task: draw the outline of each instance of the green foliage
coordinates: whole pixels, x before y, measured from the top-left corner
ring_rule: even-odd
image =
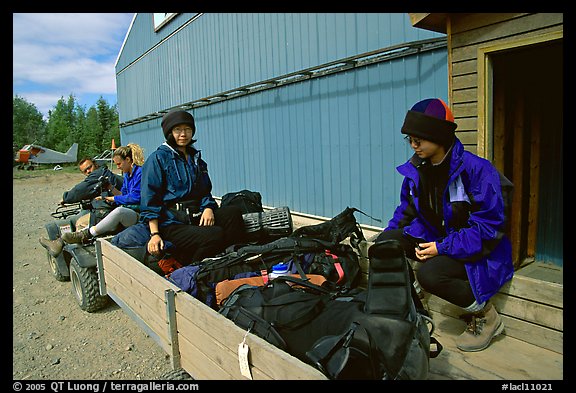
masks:
[[[119,145],[120,141],[119,120],[116,106],[110,106],[101,96],[96,104],[87,110],[76,102],[76,98],[71,94],[66,100],[62,97],[49,112],[47,122],[35,105],[18,96],[13,97],[13,154],[25,144],[36,143],[48,148],[64,152],[75,142],[79,143],[78,160],[85,156],[93,157],[110,148],[112,139]]]
[[[36,143],[40,144],[44,142],[44,136],[46,125],[42,115],[38,110],[35,105],[16,95],[13,99],[13,155],[24,145],[36,142]]]

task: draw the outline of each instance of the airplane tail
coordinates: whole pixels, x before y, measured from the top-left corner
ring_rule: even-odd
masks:
[[[74,161],[78,160],[77,159],[78,147],[78,143],[74,143],[65,154],[68,156],[73,157]]]

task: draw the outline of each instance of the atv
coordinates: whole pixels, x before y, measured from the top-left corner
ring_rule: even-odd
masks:
[[[47,255],[51,273],[59,281],[72,281],[72,292],[81,309],[88,312],[94,312],[101,309],[108,304],[109,297],[100,295],[97,271],[97,263],[94,237],[89,243],[79,244],[64,244],[60,253],[54,257],[48,250]],[[57,220],[44,225],[50,241],[60,238],[63,233],[77,230],[77,223],[85,218],[92,210],[91,201],[83,201],[77,203],[61,205],[50,215]]]

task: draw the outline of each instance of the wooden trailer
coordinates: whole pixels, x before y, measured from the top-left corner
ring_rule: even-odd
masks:
[[[108,295],[170,356],[173,369],[183,369],[195,379],[210,380],[222,380],[245,379],[264,380],[278,379],[283,380],[310,380],[327,379],[321,372],[260,338],[242,329],[229,320],[162,277],[122,250],[114,246],[107,239],[97,239],[96,246],[100,293]],[[242,375],[238,350],[241,343],[247,343],[249,350],[249,374]]]

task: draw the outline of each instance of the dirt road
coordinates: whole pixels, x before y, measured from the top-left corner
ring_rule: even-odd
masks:
[[[84,178],[82,174],[47,171],[30,171],[25,179],[13,179],[13,287],[12,291],[13,327],[13,380],[69,380],[73,379],[94,380],[100,379],[125,380],[152,380],[171,370],[170,360],[155,342],[118,306],[112,302],[104,309],[94,313],[83,312],[77,305],[72,295],[70,282],[59,282],[50,273],[46,251],[38,242],[39,237],[45,234],[44,224],[54,219],[49,214],[54,210],[64,191],[69,189]]]

